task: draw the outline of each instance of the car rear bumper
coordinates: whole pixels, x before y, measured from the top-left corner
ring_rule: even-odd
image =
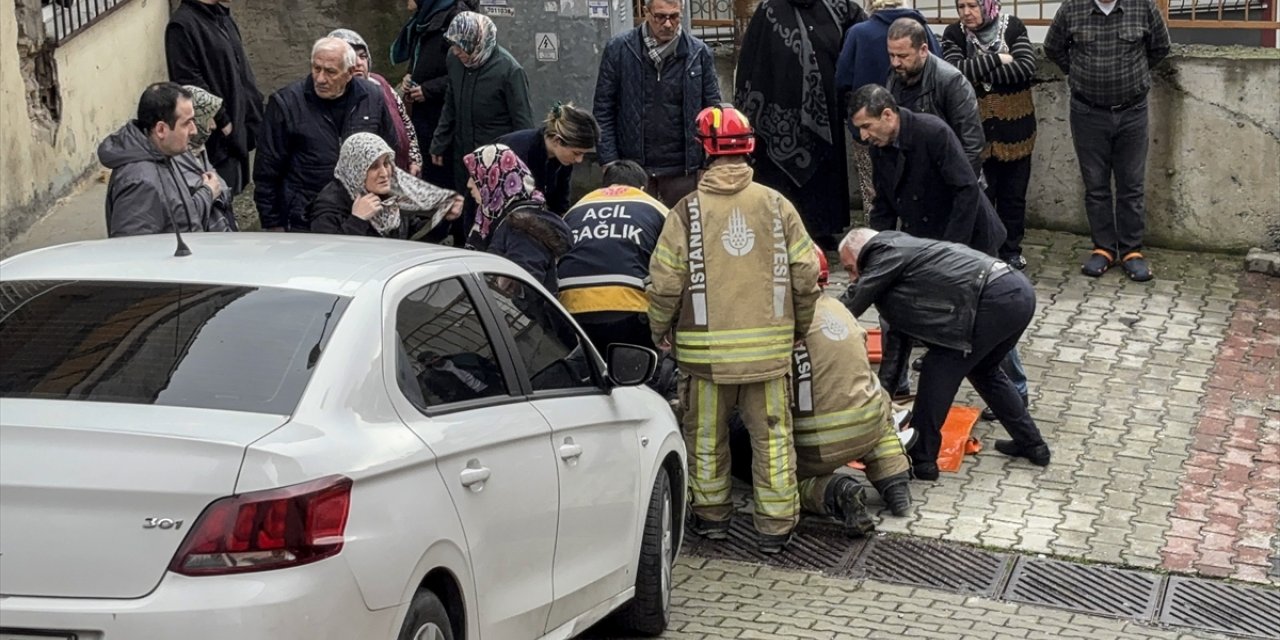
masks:
[[[130,640],[156,638],[266,640],[329,638],[392,638],[399,628],[395,615],[403,609],[395,606],[378,612],[367,609],[347,564],[339,557],[296,568],[228,576],[190,577],[169,573],[149,596],[131,600],[75,598],[0,597],[0,615],[6,635],[27,630],[74,633],[79,640]]]

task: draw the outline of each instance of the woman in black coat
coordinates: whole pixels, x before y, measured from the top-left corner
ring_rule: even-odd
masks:
[[[403,239],[413,239],[444,220],[455,220],[461,213],[462,197],[454,192],[436,187],[420,180],[397,168],[394,163],[395,153],[380,136],[369,133],[355,133],[343,143],[335,172],[335,179],[325,186],[308,206],[307,215],[311,232]]]
[[[511,147],[533,174],[536,186],[544,195],[548,210],[563,216],[570,207],[573,166],[581,163],[587,154],[594,150],[600,138],[600,129],[592,114],[573,105],[556,103],[541,128],[517,131],[499,138],[497,142]]]
[[[240,31],[227,6],[198,0],[182,0],[171,16],[165,32],[165,49],[169,79],[177,84],[196,86],[223,100],[222,108],[215,117],[216,125],[207,143],[208,159],[234,195],[239,193],[250,179],[249,152],[256,148],[256,133],[264,115],[264,98],[258,87],[241,39]]]

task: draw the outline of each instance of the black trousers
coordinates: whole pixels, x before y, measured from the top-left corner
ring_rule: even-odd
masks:
[[[1022,253],[1021,243],[1025,234],[1026,202],[1026,194],[1031,173],[1031,156],[1022,159],[1011,161],[1003,161],[990,158],[984,162],[983,171],[988,183],[986,194],[994,206],[1006,230],[1006,238],[998,253],[1001,259],[1009,259]]]
[[[967,378],[1015,442],[1023,446],[1035,446],[1045,443],[1016,388],[1001,368],[1001,363],[1015,346],[1031,320],[1035,307],[1035,295],[1030,281],[1021,272],[1011,271],[988,283],[980,295],[971,344],[972,351],[968,353],[931,345],[923,361],[911,425],[920,436],[910,453],[914,464],[936,463],[941,441],[941,429],[962,381]]]
[[[1122,259],[1125,255],[1142,249],[1145,226],[1145,171],[1148,147],[1148,107],[1145,99],[1135,106],[1118,111],[1094,108],[1072,98],[1070,102],[1070,127],[1085,189],[1085,207],[1094,246],[1113,253],[1116,260]],[[1116,183],[1113,201],[1112,179]]]
[[[614,344],[629,344],[645,347],[652,350],[656,350],[652,340],[647,314],[634,312],[595,312],[574,315],[576,319],[590,340],[602,357],[607,358],[609,345]]]
[[[892,331],[887,322],[882,317],[880,321],[882,342],[882,358],[878,372],[878,378],[882,387],[888,391],[892,397],[899,397],[909,395],[910,391],[908,368],[913,344],[913,340],[904,333]]]

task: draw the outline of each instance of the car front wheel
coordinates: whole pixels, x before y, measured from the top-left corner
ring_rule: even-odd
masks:
[[[452,628],[448,614],[443,604],[432,590],[420,589],[414,597],[398,638],[402,640],[454,640]]]
[[[666,629],[669,620],[673,570],[676,548],[671,482],[668,471],[664,468],[659,474],[648,506],[637,572],[634,599],[621,610],[616,619],[622,630],[655,637]]]

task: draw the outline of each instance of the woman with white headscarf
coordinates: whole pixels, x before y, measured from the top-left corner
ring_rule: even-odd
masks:
[[[442,189],[420,180],[397,168],[394,163],[394,152],[381,137],[370,133],[355,133],[344,142],[334,171],[335,179],[323,188],[306,210],[311,232],[405,239],[416,239],[442,221],[456,219],[461,213],[462,197],[453,191]]]
[[[436,166],[450,166],[455,174],[455,185],[464,185],[468,179],[461,158],[482,146],[493,143],[506,134],[535,127],[528,92],[528,80],[522,67],[507,50],[497,44],[497,29],[489,17],[482,14],[464,11],[454,18],[444,36],[451,44],[451,54],[447,63],[449,80],[443,112],[430,146],[431,160]],[[461,232],[470,226],[468,222],[456,229],[455,243],[461,245]]]
[[[223,184],[219,196],[213,199],[209,212],[202,212],[203,228],[208,231],[237,231],[238,227],[232,206],[232,193],[210,160],[206,145],[215,127],[215,115],[223,108],[223,99],[197,86],[185,85],[184,89],[191,93],[197,134],[190,136],[188,143],[189,152],[173,157],[173,163],[182,179],[194,190],[203,184],[203,175],[210,174]]]

